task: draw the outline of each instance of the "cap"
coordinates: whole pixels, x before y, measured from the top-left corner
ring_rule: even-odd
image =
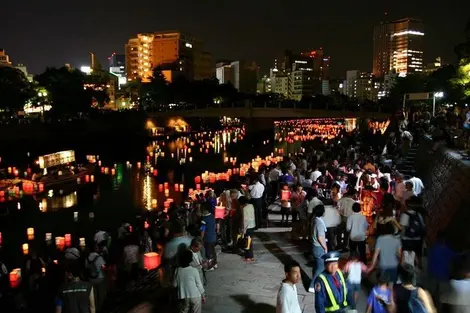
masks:
[[[340,253],[336,251],[332,251],[323,255],[323,258],[325,263],[332,262],[338,262],[340,255]]]

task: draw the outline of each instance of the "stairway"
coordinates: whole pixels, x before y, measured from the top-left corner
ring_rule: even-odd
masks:
[[[405,158],[401,160],[403,162],[397,163],[396,167],[398,171],[406,176],[411,176],[411,177],[416,175],[415,159],[417,154],[417,150],[419,149],[419,146],[412,146],[408,152]]]

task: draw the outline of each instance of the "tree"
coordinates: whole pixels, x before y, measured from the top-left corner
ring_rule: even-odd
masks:
[[[456,77],[451,81],[454,85],[459,87],[462,88],[463,92],[466,97],[470,97],[470,59],[462,59],[459,64],[459,66],[457,70]]]
[[[47,68],[45,72],[35,77],[38,84],[47,90],[50,103],[52,107],[52,112],[56,114],[71,114],[88,111],[92,102],[92,93],[84,88],[85,80],[85,74],[76,69],[72,69],[65,67],[60,68]]]
[[[142,84],[141,95],[141,103],[142,107],[146,110],[150,109],[153,110],[163,108],[167,104],[169,96],[169,92],[168,83],[160,68],[156,67],[153,71],[153,74],[150,82]]]
[[[24,73],[17,69],[12,67],[6,66],[0,66],[0,109],[15,110],[23,110],[25,104],[34,96],[34,92],[32,86],[28,81]]]

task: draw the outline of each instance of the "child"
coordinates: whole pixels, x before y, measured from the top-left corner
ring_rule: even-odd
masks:
[[[367,306],[366,313],[386,313],[395,311],[391,308],[393,305],[392,293],[388,286],[389,278],[382,272],[378,279],[378,285],[373,288],[369,295],[367,302]]]
[[[286,183],[282,186],[281,195],[281,224],[285,223],[284,222],[284,216],[286,216],[286,225],[288,224],[289,214],[291,209],[291,205],[290,201],[291,197],[291,190],[290,192],[289,187]]]
[[[357,251],[352,251],[351,254],[350,259],[347,263],[344,269],[345,273],[347,273],[347,278],[349,285],[350,283],[351,291],[353,294],[354,306],[357,302],[358,296],[361,289],[362,273],[368,272],[367,266],[359,260],[359,257]]]

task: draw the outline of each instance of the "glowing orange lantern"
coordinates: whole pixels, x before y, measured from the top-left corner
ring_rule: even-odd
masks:
[[[156,176],[158,175],[158,170],[156,169],[153,170],[153,175]]]
[[[167,198],[169,195],[169,189],[165,189],[164,193]]]
[[[160,192],[163,192],[163,184],[159,184],[159,188],[158,186]]]
[[[168,189],[168,182],[165,182],[164,184],[164,188],[167,189]]]
[[[55,240],[57,249],[59,250],[63,250],[65,246],[65,238],[63,237],[56,237]]]
[[[201,177],[199,176],[197,176],[194,178],[195,184],[200,184],[201,182]]]
[[[158,253],[152,252],[150,253],[148,253],[144,254],[144,268],[147,270],[151,270],[155,269],[159,267],[161,263],[161,257]]]
[[[34,228],[28,228],[27,230],[27,234],[28,240],[34,240]]]
[[[117,173],[116,172],[115,168],[112,168],[111,172],[111,176],[112,174],[113,176]]]
[[[23,254],[26,255],[29,253],[29,247],[28,243],[26,243],[22,245]]]
[[[71,245],[71,234],[65,234],[64,239],[65,246],[70,247]]]
[[[201,190],[201,184],[196,184],[196,190]]]
[[[21,269],[19,268],[15,269],[9,274],[10,287],[15,288],[19,287],[19,286],[21,282]]]
[[[178,192],[179,190],[179,184],[175,184],[174,187],[175,191]]]
[[[147,229],[151,226],[149,224],[146,220],[144,223],[144,228]]]
[[[85,177],[85,182],[88,183],[90,179],[90,177],[91,176],[87,175]]]
[[[225,207],[223,206],[216,206],[215,209],[215,218],[218,219],[224,219],[225,215]]]
[[[90,177],[90,181],[93,182],[94,182],[94,175],[91,175]]]
[[[137,168],[140,169],[141,167],[141,162],[137,162]]]
[[[182,192],[184,191],[184,184],[180,184],[179,187],[179,191]]]
[[[241,175],[239,176],[243,176],[241,177],[245,176],[245,172],[242,168],[242,170],[240,170],[239,174]]]

